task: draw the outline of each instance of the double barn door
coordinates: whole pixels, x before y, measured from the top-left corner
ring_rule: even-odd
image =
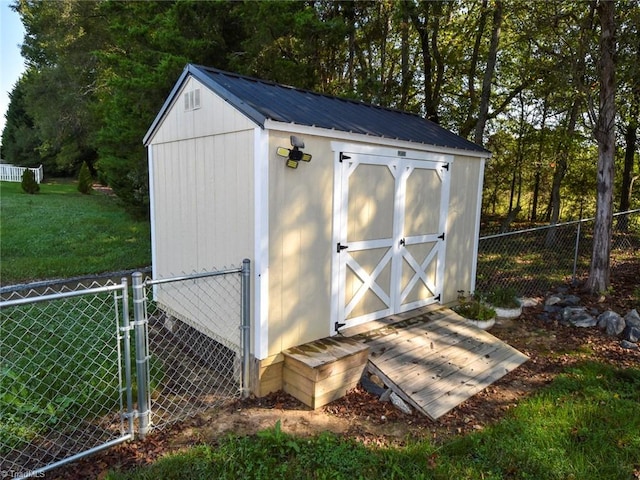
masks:
[[[335,328],[348,327],[436,302],[440,299],[444,270],[447,210],[449,195],[449,162],[357,153],[342,152],[337,160],[335,199],[337,219],[334,269],[337,269],[337,320]]]

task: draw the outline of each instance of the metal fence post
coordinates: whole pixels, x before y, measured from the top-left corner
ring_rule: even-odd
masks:
[[[241,302],[242,328],[242,396],[246,399],[249,395],[250,346],[250,259],[244,259],[241,274],[241,287],[242,297]]]
[[[581,218],[577,225],[577,229],[575,245],[574,250],[574,257],[573,270],[572,283],[576,284],[577,264],[578,260],[579,246],[581,230],[582,218]]]
[[[139,433],[142,438],[149,432],[150,423],[149,398],[148,388],[149,380],[149,363],[146,308],[145,309],[146,299],[144,284],[142,280],[142,275],[139,271],[132,275],[134,318],[135,340],[136,371],[138,395],[138,405]]]
[[[122,327],[121,327],[123,343],[123,351],[125,375],[126,409],[126,416],[128,423],[128,433],[134,434],[134,413],[132,395],[132,380],[131,357],[131,345],[130,341],[131,337],[131,328],[129,320],[129,313],[128,282],[125,276],[121,280],[123,286],[122,295]]]

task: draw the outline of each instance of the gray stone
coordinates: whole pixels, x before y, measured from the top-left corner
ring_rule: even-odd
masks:
[[[630,342],[626,340],[622,340],[620,344],[621,347],[627,349],[631,349],[635,350],[639,348],[639,345],[636,343]]]
[[[636,343],[640,341],[640,328],[629,325],[623,330],[622,334],[622,338],[627,341]]]
[[[545,300],[545,306],[550,306],[555,305],[561,302],[562,301],[562,297],[557,295],[552,295]]]
[[[553,314],[558,313],[562,311],[562,307],[561,307],[554,305],[546,305],[543,307],[543,311],[549,314]]]
[[[569,295],[563,298],[561,303],[566,306],[576,306],[580,304],[581,300],[581,298],[574,295]]]
[[[609,310],[599,315],[597,321],[598,319],[598,328],[605,330],[606,334],[612,336],[616,336],[620,334],[624,329],[626,325],[624,319],[617,313],[613,311]]]
[[[390,394],[390,399],[393,405],[397,408],[404,413],[409,415],[413,413],[410,407],[394,392]]]
[[[393,393],[391,389],[386,389],[382,395],[380,397],[380,401],[385,402],[386,402],[390,401],[390,397],[392,393]]]
[[[633,309],[626,314],[624,318],[626,323],[626,325],[631,326],[638,328],[640,328],[640,315],[636,309]]]
[[[562,294],[566,294],[569,290],[569,288],[567,287],[557,287],[557,291]]]
[[[597,326],[597,320],[587,312],[585,307],[565,307],[562,312],[562,320],[575,326],[583,328]]]

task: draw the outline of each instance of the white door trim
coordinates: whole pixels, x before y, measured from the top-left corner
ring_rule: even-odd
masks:
[[[427,168],[435,171],[441,180],[439,230],[446,233],[450,181],[444,177],[450,170],[453,156],[436,153],[394,149],[368,145],[333,142],[334,160],[333,246],[337,251],[333,254],[331,296],[331,333],[337,333],[337,325],[341,324],[368,291],[373,292],[388,308],[360,316],[354,325],[426,304],[424,300],[402,304],[418,281],[423,281],[432,292],[437,288],[441,295],[444,275],[445,241],[439,242],[440,234],[417,235],[404,239],[407,245],[429,242],[437,242],[433,249],[420,264],[399,242],[403,235],[407,180],[416,168]],[[395,179],[395,187],[392,238],[350,242],[348,246],[350,251],[373,248],[389,248],[371,274],[366,273],[350,256],[341,261],[340,248],[346,242],[348,202],[348,179],[361,163],[387,166]],[[375,283],[376,278],[391,260],[391,285],[400,285],[404,259],[416,272],[404,289],[387,293]],[[346,306],[343,285],[347,267],[362,280],[362,284]],[[427,279],[424,271],[437,254],[438,260],[435,285]],[[349,158],[341,159],[341,153],[359,155],[357,161],[348,162]]]

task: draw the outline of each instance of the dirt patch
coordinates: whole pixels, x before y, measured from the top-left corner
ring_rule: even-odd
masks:
[[[616,338],[608,337],[595,328],[580,329],[541,319],[542,306],[526,308],[518,320],[499,322],[490,332],[529,356],[530,360],[459,406],[435,422],[419,414],[407,415],[400,412],[390,403],[381,402],[359,386],[341,399],[313,412],[289,395],[279,392],[263,398],[249,398],[219,410],[206,413],[174,427],[150,435],[144,440],[122,445],[48,474],[47,478],[73,479],[78,478],[100,478],[109,469],[127,469],[151,463],[166,453],[175,452],[198,443],[215,443],[229,434],[252,435],[261,430],[273,427],[279,420],[283,431],[300,436],[311,436],[324,431],[329,431],[375,445],[403,445],[410,439],[429,439],[441,443],[451,436],[478,430],[500,419],[522,400],[553,380],[556,375],[567,367],[588,359],[625,367],[640,368],[640,351],[623,349]],[[602,311],[612,309],[624,315],[633,308],[640,308],[635,292],[640,271],[640,258],[612,266],[612,295],[601,297],[592,297],[581,292],[579,285],[569,290],[582,298],[582,305]]]

